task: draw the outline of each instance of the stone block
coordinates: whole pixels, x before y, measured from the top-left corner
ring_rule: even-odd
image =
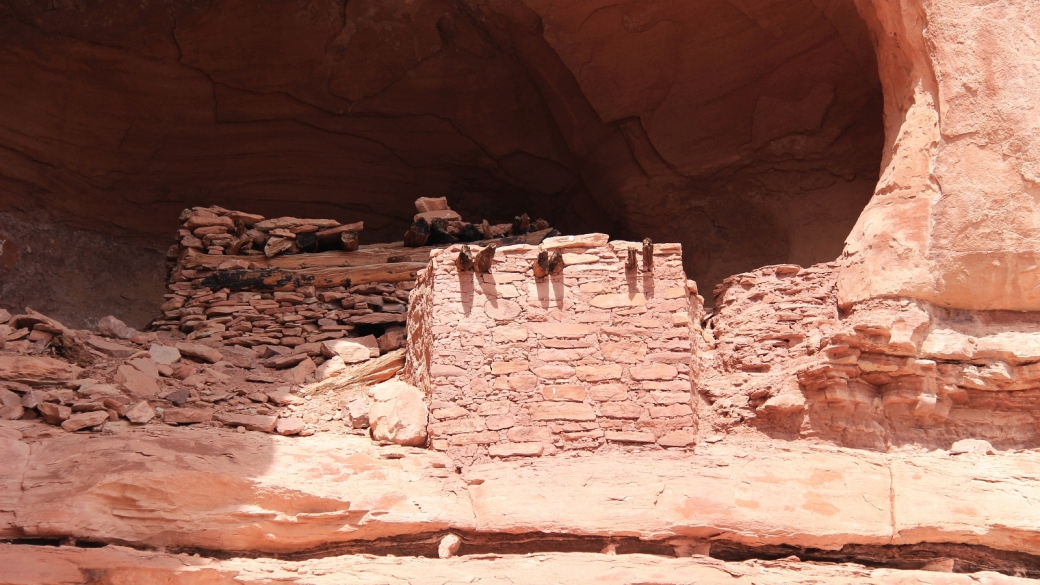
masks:
[[[590,301],[590,305],[595,308],[606,309],[637,307],[646,306],[646,297],[641,293],[630,294],[624,293],[616,293],[614,294],[605,294],[596,296]]]
[[[478,406],[477,411],[478,414],[486,416],[493,415],[504,415],[509,414],[512,402],[507,401],[491,401],[482,403]]]
[[[672,404],[667,406],[651,407],[650,410],[650,414],[652,418],[667,418],[690,415],[692,414],[692,410],[690,406],[686,404]]]
[[[580,380],[588,382],[595,382],[616,379],[620,379],[622,374],[622,367],[618,364],[603,364],[597,365],[579,366],[576,370],[576,375]]]
[[[377,441],[384,441],[401,445],[419,446],[426,443],[427,435],[428,412],[423,394],[413,386],[398,380],[390,380],[376,385],[370,392],[373,399],[369,415],[372,438]]]
[[[434,409],[431,413],[433,417],[439,420],[446,420],[458,418],[470,415],[470,411],[465,408],[456,405],[452,405],[448,407]]]
[[[512,442],[508,443],[499,443],[490,446],[488,452],[491,457],[504,457],[523,456],[527,457],[534,456],[541,456],[544,451],[544,445],[539,442]]]
[[[499,322],[505,322],[513,320],[521,314],[522,309],[518,303],[506,299],[488,300],[484,305],[484,311],[487,316]]]
[[[582,403],[568,402],[540,402],[529,405],[529,410],[531,418],[538,421],[558,420],[579,421],[593,421],[596,417],[594,410],[590,405]]]
[[[436,435],[449,435],[478,432],[487,430],[484,418],[470,417],[472,418],[462,418],[433,423],[429,425],[430,433]]]
[[[672,380],[678,376],[678,370],[670,364],[654,363],[631,367],[629,371],[632,378],[636,380]]]
[[[467,433],[452,435],[450,440],[452,446],[458,446],[476,444],[487,444],[496,443],[500,440],[499,433],[494,431],[483,431],[481,432]]]
[[[582,337],[597,332],[597,326],[593,325],[572,323],[532,323],[528,326],[531,332],[544,337],[552,337],[575,338]]]
[[[512,361],[510,362],[496,362],[491,365],[493,375],[504,375],[528,371],[529,367],[529,363],[525,361]]]
[[[605,361],[616,363],[625,363],[634,364],[643,362],[647,354],[647,347],[645,343],[639,342],[604,342],[600,344],[601,355]]]
[[[607,440],[613,442],[640,443],[655,443],[656,439],[653,433],[648,432],[626,431],[606,431],[604,435]]]
[[[498,326],[491,330],[492,336],[492,340],[497,344],[513,343],[526,341],[529,335],[527,327],[517,326]]]
[[[608,418],[631,419],[637,419],[642,416],[644,409],[641,405],[631,402],[605,402],[599,406],[599,411],[600,415]]]
[[[541,387],[541,394],[545,400],[554,401],[567,401],[582,402],[586,396],[586,391],[584,386],[578,385],[550,385]]]
[[[553,439],[553,433],[546,427],[541,427],[526,426],[522,427],[512,427],[507,433],[508,440],[515,443],[532,442],[537,442],[550,443]]]
[[[570,378],[574,376],[575,372],[574,368],[570,366],[558,364],[550,364],[535,368],[533,371],[538,377],[545,379],[553,380]]]
[[[695,436],[691,432],[684,430],[677,430],[665,434],[657,440],[657,443],[663,447],[685,447],[695,443]]]
[[[603,384],[594,386],[589,389],[589,395],[591,399],[601,402],[610,401],[619,401],[626,400],[629,395],[629,387],[623,384]]]
[[[512,416],[504,415],[500,416],[488,416],[485,420],[488,430],[500,430],[510,428],[514,426],[515,422]]]

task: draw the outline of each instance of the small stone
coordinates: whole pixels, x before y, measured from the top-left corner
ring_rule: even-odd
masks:
[[[352,339],[343,339],[327,340],[321,343],[321,352],[325,357],[330,358],[338,357],[346,364],[351,364],[363,362],[368,360],[372,357],[371,350],[368,345],[360,343],[356,337]]]
[[[246,369],[251,369],[255,367],[258,359],[256,352],[248,348],[237,346],[226,346],[221,351],[224,360],[233,366]]]
[[[452,558],[456,554],[460,547],[461,543],[461,538],[454,534],[449,533],[442,538],[438,547],[438,554],[439,558],[444,559]]]
[[[298,354],[284,355],[271,358],[264,361],[263,366],[274,369],[286,369],[294,367],[298,365],[309,357],[304,353]]]
[[[176,348],[172,348],[169,346],[162,346],[158,344],[152,344],[152,347],[148,349],[148,353],[156,363],[160,363],[164,365],[169,365],[181,359],[181,353]]]
[[[100,411],[86,412],[73,415],[61,423],[61,427],[68,432],[75,432],[87,428],[94,427],[108,421],[109,417],[107,411],[102,410]]]
[[[189,424],[205,422],[212,420],[213,416],[212,412],[194,408],[168,408],[163,413],[163,422],[170,424]]]
[[[125,417],[132,423],[137,424],[144,424],[150,421],[156,416],[156,412],[147,401],[142,401],[127,410]]]
[[[99,320],[97,326],[99,333],[106,337],[124,339],[128,339],[137,332],[115,317],[110,315]]]
[[[186,389],[181,388],[165,396],[164,399],[170,402],[176,406],[182,406],[187,403],[187,401],[190,396],[190,392]]]
[[[370,403],[364,398],[358,397],[346,405],[343,410],[343,420],[346,425],[356,429],[367,428],[370,426]]]
[[[276,416],[260,415],[238,414],[225,413],[218,416],[217,419],[229,426],[240,426],[253,431],[269,433],[275,430],[275,428],[279,421]]]
[[[317,367],[313,360],[307,356],[304,360],[290,370],[288,376],[290,382],[300,385],[307,381],[308,376],[316,371]]]
[[[977,439],[963,439],[953,443],[949,452],[950,455],[969,454],[992,455],[997,455],[996,451],[988,441]]]
[[[53,403],[45,402],[36,406],[37,410],[43,419],[50,424],[59,425],[72,416],[72,411],[70,407]]]
[[[127,347],[117,343],[109,342],[97,337],[89,337],[86,343],[96,350],[112,357],[119,358],[128,358],[136,354],[140,350],[133,348]]]
[[[215,363],[223,359],[222,353],[216,349],[205,345],[182,342],[176,344],[176,348],[182,355],[210,363]]]
[[[0,406],[0,420],[16,420],[21,418],[25,413],[25,409],[19,404],[11,405]]]
[[[296,435],[302,432],[306,426],[304,420],[297,418],[283,418],[278,420],[275,429],[276,434],[285,436]]]
[[[344,372],[347,368],[342,358],[338,355],[328,359],[319,366],[316,371],[316,378],[319,380],[325,380],[336,376]]]
[[[290,387],[284,386],[271,391],[266,392],[270,400],[279,406],[283,406],[293,404],[297,405],[305,403],[301,397],[290,394]]]
[[[126,391],[133,395],[149,398],[157,396],[159,392],[159,387],[156,380],[157,376],[154,378],[129,365],[123,365],[118,368],[114,381],[121,384]]]
[[[158,380],[160,376],[157,363],[153,360],[149,358],[138,358],[131,360],[129,362],[134,368],[147,375]]]

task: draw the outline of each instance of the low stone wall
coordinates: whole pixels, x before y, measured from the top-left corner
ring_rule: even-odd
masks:
[[[489,272],[460,271],[456,265],[461,245],[434,252],[429,269],[432,280],[428,310],[410,314],[409,322],[429,319],[430,380],[424,389],[431,395],[431,446],[459,458],[553,454],[557,450],[596,449],[609,444],[661,447],[684,447],[693,444],[697,422],[691,403],[691,336],[698,333],[703,304],[692,281],[686,281],[679,244],[654,245],[652,271],[647,269],[642,244],[609,240],[605,234],[548,238],[540,246],[520,245],[498,248]],[[540,252],[562,253],[563,273],[535,278],[534,265]],[[630,248],[637,249],[637,268],[626,268]]]

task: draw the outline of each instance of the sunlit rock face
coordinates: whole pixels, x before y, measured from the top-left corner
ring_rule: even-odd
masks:
[[[0,207],[34,220],[42,209],[58,222],[162,248],[170,243],[180,209],[191,204],[216,204],[272,216],[282,214],[366,221],[363,242],[398,240],[410,221],[417,196],[447,196],[466,219],[508,220],[522,212],[543,217],[565,232],[603,231],[617,237],[683,242],[688,273],[706,288],[728,275],[770,263],[831,261],[875,188],[883,144],[881,83],[869,32],[851,0],[605,2],[590,0],[562,4],[555,0],[287,2],[261,6],[244,0],[151,2],[129,8],[116,0],[57,7],[13,1],[0,4],[0,99]]]

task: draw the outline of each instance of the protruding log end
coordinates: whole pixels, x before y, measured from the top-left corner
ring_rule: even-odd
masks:
[[[359,244],[359,237],[357,232],[353,231],[347,231],[345,232],[341,232],[340,236],[341,244],[341,248],[346,251],[357,251]]]
[[[457,267],[460,272],[471,270],[474,268],[474,260],[471,254],[471,251],[468,245],[463,245],[455,262]]]
[[[629,247],[627,251],[627,257],[626,261],[625,266],[626,271],[632,272],[637,270],[638,266],[638,250],[633,247]]]
[[[562,254],[558,250],[553,252],[548,261],[548,270],[551,275],[557,275],[562,273],[565,265]]]
[[[403,237],[405,247],[420,247],[425,245],[430,237],[431,227],[429,223],[423,218],[419,218],[412,225]]]
[[[653,258],[653,241],[649,238],[643,239],[643,268],[644,272],[653,272],[654,263]]]
[[[490,273],[491,263],[494,257],[497,246],[494,244],[489,244],[477,254],[474,260],[474,269],[480,273]]]
[[[530,225],[530,217],[525,213],[520,216],[515,217],[512,228],[513,235],[522,235],[528,233]]]
[[[536,278],[543,278],[549,274],[549,255],[547,251],[541,250],[533,266],[534,274]]]

